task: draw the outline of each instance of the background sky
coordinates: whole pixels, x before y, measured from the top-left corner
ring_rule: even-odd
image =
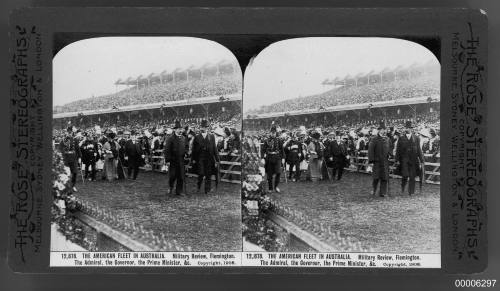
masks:
[[[207,62],[216,63],[221,60],[236,61],[234,55],[222,45],[208,40],[186,37],[104,37],[83,40],[70,44],[57,53],[53,60],[53,105],[62,105],[77,100],[107,94],[114,93],[116,89],[114,83],[118,78],[136,77],[142,74],[146,76],[152,73],[159,73],[164,70],[171,71],[178,67],[187,68],[192,65],[200,66]],[[125,89],[125,85],[117,88]]]
[[[324,92],[334,87],[321,85],[321,82],[327,78],[343,77],[349,74],[353,76],[359,73],[381,70],[387,67],[393,68],[399,65],[410,65],[415,62],[425,63],[433,59],[438,65],[438,60],[431,52],[421,45],[405,40],[386,38],[370,38],[327,37],[323,38],[304,38],[281,41],[270,45],[257,55],[246,69],[244,79],[243,111],[278,102],[284,100]]]

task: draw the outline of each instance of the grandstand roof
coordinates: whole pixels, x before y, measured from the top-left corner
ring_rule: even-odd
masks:
[[[340,105],[325,108],[320,110],[318,109],[309,109],[297,110],[285,112],[277,112],[258,114],[250,114],[251,118],[247,119],[262,119],[282,117],[286,115],[289,116],[296,116],[301,115],[321,113],[330,112],[347,111],[354,110],[366,109],[370,106],[372,108],[392,107],[394,106],[409,105],[418,104],[429,103],[428,98],[431,97],[433,102],[440,102],[440,95],[434,95],[432,96],[428,96],[412,98],[405,98],[394,100],[374,102],[356,104]]]
[[[220,102],[220,96],[209,96],[200,98],[180,100],[178,101],[162,102],[146,104],[141,104],[125,106],[121,106],[117,109],[110,108],[95,110],[89,110],[78,112],[73,112],[57,113],[53,114],[53,119],[76,117],[82,114],[85,116],[94,115],[113,113],[134,111],[152,109],[158,109],[162,107],[175,107],[193,105],[216,103]],[[240,101],[242,97],[241,93],[237,93],[229,95],[225,95],[226,101]]]
[[[208,61],[201,66],[197,67],[194,65],[190,65],[189,67],[185,68],[178,67],[171,71],[167,70],[163,70],[162,72],[158,73],[153,72],[147,75],[148,78],[157,77],[160,75],[167,75],[175,73],[184,72],[191,70],[203,70],[211,67],[215,67],[223,65],[235,64],[236,62],[231,61],[226,59],[224,59],[214,64]],[[142,81],[146,81],[146,79],[142,80],[140,79],[145,77],[142,74],[136,77],[119,78],[116,82],[115,80],[115,85],[135,85],[137,81],[141,82]]]
[[[392,70],[396,72],[404,70],[404,67],[401,65],[398,66]]]
[[[416,63],[416,62],[408,66],[406,66],[400,65],[394,68],[386,67],[383,69],[379,71],[371,70],[370,72],[364,73],[362,72],[355,75],[354,77],[350,74],[347,75],[342,77],[336,76],[335,79],[331,80],[332,84],[336,84],[338,82],[342,82],[358,78],[358,79],[361,78],[366,77],[370,75],[389,73],[393,73],[399,71],[403,71],[420,69],[436,65],[434,61],[432,59],[423,64]]]
[[[365,76],[365,73],[359,73],[353,77],[356,79],[358,79]]]

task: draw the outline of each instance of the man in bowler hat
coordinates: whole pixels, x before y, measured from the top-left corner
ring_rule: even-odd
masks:
[[[180,196],[184,195],[184,186],[185,174],[184,159],[188,149],[188,143],[185,136],[183,134],[183,129],[181,125],[180,121],[176,120],[174,127],[174,133],[166,140],[165,147],[165,162],[169,164],[169,190],[167,194],[171,195],[175,184],[176,191],[176,195]]]
[[[396,153],[397,171],[402,177],[401,192],[404,193],[406,185],[408,184],[408,191],[409,195],[413,195],[415,192],[415,177],[420,175],[421,167],[424,169],[425,164],[423,153],[421,149],[419,138],[413,133],[411,121],[406,121],[404,133],[400,137],[397,144]]]
[[[207,194],[211,191],[211,175],[217,175],[217,171],[220,160],[216,144],[214,135],[208,132],[209,126],[208,121],[204,119],[201,123],[200,132],[194,137],[193,144],[192,162],[194,167],[196,167],[198,176],[198,192],[202,192],[201,187],[204,179],[205,181],[204,193]]]
[[[372,182],[373,190],[373,195],[375,196],[379,184],[380,184],[379,193],[379,197],[384,197],[387,193],[388,188],[389,172],[389,165],[390,143],[389,139],[386,134],[386,127],[383,121],[379,126],[377,135],[372,138],[369,143],[368,150],[368,155],[369,163],[373,164],[373,169],[372,173],[373,183]]]

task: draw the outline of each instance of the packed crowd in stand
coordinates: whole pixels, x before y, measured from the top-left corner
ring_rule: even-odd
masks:
[[[102,96],[88,98],[72,102],[56,108],[55,112],[78,112],[86,110],[91,110],[102,109],[132,105],[165,102],[174,101],[213,96],[221,96],[241,92],[241,74],[231,73],[233,74],[222,74],[218,76],[209,76],[199,79],[182,80],[161,84],[155,84],[148,86],[142,86],[129,88],[116,93]]]
[[[434,75],[423,75],[415,78],[371,84],[368,85],[339,87],[320,94],[304,97],[295,98],[264,106],[254,110],[249,111],[245,114],[259,114],[275,112],[285,112],[297,110],[325,108],[338,105],[355,104],[394,100],[402,98],[409,98],[439,95],[440,91],[439,81],[439,77]]]

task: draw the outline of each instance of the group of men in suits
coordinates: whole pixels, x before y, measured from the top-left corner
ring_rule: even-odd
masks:
[[[90,181],[96,179],[96,164],[99,160],[103,159],[103,179],[113,180],[127,177],[136,181],[139,173],[139,168],[145,164],[145,152],[139,136],[135,131],[127,132],[122,132],[118,140],[115,132],[105,133],[99,141],[96,135],[90,135],[85,132],[81,132],[73,127],[69,127],[64,137],[59,143],[59,149],[63,156],[64,163],[71,170],[71,184],[74,192],[78,173],[78,165],[82,164],[82,172],[85,168],[85,177],[81,177]],[[166,140],[164,146],[165,161],[169,167],[169,187],[168,194],[172,194],[181,195],[185,194],[185,186],[186,166],[190,163],[194,172],[198,174],[198,192],[207,194],[212,191],[211,186],[211,177],[218,174],[220,159],[216,144],[215,136],[209,130],[209,124],[207,120],[202,120],[198,134],[187,134],[179,121],[175,121],[174,131]]]
[[[167,194],[174,194],[175,187],[175,195],[184,196],[186,191],[185,186],[186,165],[190,162],[193,168],[194,172],[198,174],[197,186],[198,192],[207,194],[211,192],[211,179],[212,175],[217,175],[220,161],[219,155],[216,144],[214,135],[209,132],[209,124],[207,120],[201,120],[200,131],[190,139],[184,134],[184,130],[179,120],[175,121],[174,132],[165,142],[165,162],[169,164],[169,189]],[[191,145],[192,150],[192,154],[189,158],[189,149]]]
[[[64,164],[70,169],[71,175],[71,185],[74,191],[78,191],[75,187],[78,173],[78,166],[83,171],[82,176],[83,180],[95,181],[97,169],[96,165],[99,160],[102,160],[104,165],[103,172],[103,179],[113,180],[117,178],[122,179],[127,176],[130,179],[136,180],[139,172],[139,167],[144,164],[144,155],[142,147],[139,142],[139,137],[133,130],[132,133],[126,133],[117,140],[115,133],[111,131],[103,134],[100,140],[97,134],[93,134],[79,130],[72,126],[68,127],[64,136],[59,142],[58,147],[63,157]],[[128,176],[124,170],[128,165]]]
[[[408,184],[408,194],[412,196],[415,192],[416,176],[420,177],[425,168],[425,162],[423,153],[420,144],[419,137],[414,133],[411,121],[406,121],[404,132],[399,137],[396,143],[395,163],[396,169],[395,174],[402,175],[401,184],[401,195],[405,192],[406,187]],[[383,197],[388,194],[389,183],[389,160],[391,148],[391,141],[387,135],[387,130],[385,125],[382,121],[378,128],[378,134],[369,140],[368,153],[368,159],[370,164],[372,164],[373,192],[375,196],[378,188],[379,192],[379,196]]]

